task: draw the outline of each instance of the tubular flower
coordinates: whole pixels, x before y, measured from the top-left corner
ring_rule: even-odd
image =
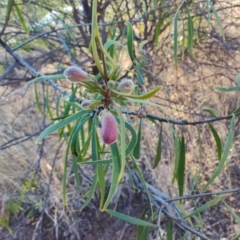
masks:
[[[64,72],[64,74],[67,80],[68,80],[75,83],[84,82],[88,81],[89,79],[88,74],[80,68],[79,67],[71,66],[67,68]]]
[[[121,92],[125,93],[130,94],[132,93],[134,88],[134,84],[132,80],[128,79],[123,79],[119,84],[117,88],[118,91]]]
[[[101,123],[102,125],[100,133],[102,139],[104,143],[110,145],[115,142],[116,142],[118,135],[118,130],[117,123],[113,115],[109,112],[104,112],[101,118]]]

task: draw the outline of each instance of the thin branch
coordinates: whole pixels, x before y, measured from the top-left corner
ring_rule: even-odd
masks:
[[[16,65],[16,59],[6,70],[0,77],[0,80],[2,80],[13,70]]]
[[[60,35],[60,34],[57,33],[57,35],[59,39],[63,45],[70,59],[71,64],[74,65],[76,64],[76,62],[72,55],[71,51],[67,44],[64,40]]]
[[[15,145],[17,145],[26,141],[32,138],[37,135],[38,135],[43,131],[41,130],[39,131],[34,133],[30,135],[26,135],[22,137],[16,138],[9,141],[0,146],[0,150],[6,149],[11,147]]]
[[[162,118],[158,116],[150,114],[146,114],[146,118],[152,119],[154,120],[158,120],[160,122],[172,123],[172,124],[184,126],[185,125],[197,125],[201,124],[214,122],[224,120],[231,119],[232,117],[232,115],[233,114],[220,117],[212,118],[204,120],[198,121],[188,122],[190,121],[184,120],[176,120],[164,118]],[[131,112],[123,111],[124,114],[139,116],[137,112]],[[240,113],[236,113],[235,116],[240,116]]]
[[[236,192],[240,192],[240,187],[238,188],[236,188],[222,191],[218,192],[211,192],[198,194],[192,195],[188,195],[180,197],[172,198],[166,200],[166,202],[170,202],[174,201],[183,200],[189,199],[202,197],[207,196],[219,195],[223,194],[227,194]]]

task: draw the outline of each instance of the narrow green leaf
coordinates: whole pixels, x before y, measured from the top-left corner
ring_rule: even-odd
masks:
[[[211,2],[212,1],[207,0],[207,4],[210,6],[213,13],[216,19],[218,25],[220,29],[221,34],[224,41],[225,41],[225,37],[223,28],[221,19],[220,18],[214,6]]]
[[[67,103],[64,109],[63,116],[68,116],[69,114],[69,113],[71,106],[69,103],[74,102],[75,98],[76,90],[77,92],[78,87],[73,88],[72,86],[72,92],[67,102],[65,103]]]
[[[231,120],[230,127],[230,128],[226,142],[226,143],[221,156],[221,159],[218,166],[215,171],[212,175],[207,183],[203,188],[204,191],[211,183],[212,183],[222,170],[226,161],[231,147],[233,142],[234,136],[234,128],[235,120],[235,116],[234,114]]]
[[[156,94],[160,89],[161,91],[161,87],[159,86],[155,88],[144,94],[140,95],[131,95],[116,91],[116,90],[111,89],[111,91],[117,95],[116,97],[119,96],[121,96],[132,99],[146,99],[150,98]]]
[[[41,106],[38,94],[37,84],[34,84],[34,91],[35,95],[36,105],[39,111],[44,118],[45,116],[44,112]]]
[[[210,12],[211,6],[208,2],[208,0],[206,0],[207,8],[208,22],[208,26],[210,26]]]
[[[60,117],[59,111],[60,107],[60,104],[61,96],[59,96],[56,101],[56,114],[57,118]]]
[[[145,1],[141,1],[142,5],[142,11],[145,16],[147,16],[148,12],[147,8],[146,3]]]
[[[161,159],[162,147],[162,125],[161,123],[159,137],[157,147],[155,160],[153,165],[153,169],[157,167]]]
[[[93,165],[104,164],[110,164],[112,161],[112,159],[107,159],[105,160],[90,161],[85,161],[78,163],[81,164],[89,164]]]
[[[199,128],[197,128],[198,136],[198,142],[197,140],[198,145],[199,155],[200,162],[200,166],[201,168],[202,158],[202,154],[203,156],[202,151],[203,153],[202,148],[202,143],[201,134]]]
[[[92,198],[96,189],[98,181],[97,180],[97,174],[95,174],[92,181],[92,185],[88,193],[88,194],[87,198],[82,206],[81,205],[80,212],[88,205]]]
[[[149,207],[151,212],[151,216],[153,216],[154,215],[153,210],[152,202],[148,187],[147,188],[147,183],[146,183],[141,170],[136,160],[132,154],[130,154],[133,164],[140,179],[144,187],[145,192],[146,190],[147,198],[149,203]]]
[[[91,135],[91,131],[90,131],[87,139],[81,150],[82,157],[84,158],[86,155],[90,145]]]
[[[188,218],[200,213],[208,209],[213,206],[215,206],[220,200],[221,202],[222,196],[218,195],[220,196],[217,196],[212,200],[209,201],[203,205],[202,205],[198,208],[185,217],[186,218]]]
[[[138,103],[144,104],[157,107],[160,108],[162,108],[162,106],[157,103],[153,102],[149,100],[136,99],[132,99],[133,102]],[[155,120],[153,119],[148,119],[153,122]]]
[[[173,19],[174,29],[174,61],[176,65],[178,62],[178,13],[176,13]]]
[[[109,53],[112,58],[118,59],[118,53],[116,53],[116,49],[115,45],[116,44],[111,44],[111,46],[106,48],[107,42],[108,42],[108,40],[104,46],[105,49],[109,51]],[[110,38],[109,42],[110,41],[113,40],[113,42],[116,34],[117,26],[117,24],[115,24],[111,27],[109,27],[108,34],[108,35]],[[120,43],[122,42],[115,41],[118,42],[116,45],[120,44],[120,45],[124,46]],[[109,47],[109,50],[108,49]]]
[[[85,143],[85,134],[86,130],[83,128],[81,128],[80,133],[81,145],[81,149]]]
[[[230,206],[223,200],[222,201],[227,208],[230,212],[238,224],[240,224],[240,218]]]
[[[105,196],[105,186],[104,173],[103,169],[102,164],[98,164],[96,167],[96,171],[98,180],[99,187],[100,189],[100,209],[102,208]],[[94,117],[92,125],[92,134],[91,132],[92,138],[92,161],[95,162],[99,159],[100,160],[99,148],[97,140],[96,123],[96,117]]]
[[[143,226],[139,226],[137,227],[136,238],[137,240],[141,240],[142,239],[142,235],[145,227]],[[141,214],[140,217],[140,218],[142,221],[145,217],[145,215],[147,211],[147,206]]]
[[[240,107],[237,108],[237,109],[232,112],[235,114],[236,114],[240,112]]]
[[[6,228],[6,230],[10,233],[8,234],[13,235],[13,231],[11,229],[7,220],[1,217],[0,218],[0,226]]]
[[[222,145],[221,140],[217,132],[211,123],[209,123],[209,126],[211,131],[213,135],[217,146],[218,158],[219,162],[221,160],[222,150]]]
[[[140,236],[136,239],[139,240],[145,240],[149,238],[150,227],[143,226],[139,226],[136,228],[140,228],[140,234],[137,236]],[[153,215],[148,217],[149,218],[151,223],[154,221],[152,220],[155,220],[159,214],[159,211],[156,211]],[[140,219],[143,220],[144,220],[145,216],[142,214],[141,213]]]
[[[113,197],[118,185],[118,180],[120,172],[120,161],[121,161],[119,152],[118,147],[116,143],[114,143],[110,145],[112,157],[112,170],[111,183],[108,195],[104,205],[102,209],[102,211],[105,211]]]
[[[137,141],[137,135],[135,130],[134,129],[129,123],[125,122],[125,124],[126,128],[130,131],[132,136],[130,141],[127,146],[126,151],[126,156],[127,156],[131,153],[135,146]]]
[[[239,91],[240,90],[240,86],[236,86],[238,87],[231,87],[227,88],[221,87],[217,87],[216,89],[222,92],[226,92]]]
[[[121,213],[108,209],[106,209],[106,212],[111,215],[117,218],[132,224],[140,226],[155,227],[157,226],[153,224],[137,218],[131,217],[127,215]]]
[[[56,75],[56,74],[54,75],[50,75],[38,77],[26,83],[26,85],[30,85],[30,84],[43,81],[54,80],[58,80],[65,79],[65,78],[64,74],[60,74]]]
[[[173,223],[172,219],[170,219],[167,225],[167,240],[173,240]]]
[[[140,71],[136,66],[135,69],[137,76],[138,83],[143,85],[144,83],[144,79]]]
[[[92,121],[90,118],[88,121],[88,127],[87,131],[84,132],[87,132],[88,136],[84,144],[82,145],[81,152],[82,157],[85,158],[86,155],[90,145],[91,140],[92,126]],[[82,161],[82,159],[79,159],[79,161]]]
[[[41,140],[47,136],[60,128],[64,127],[64,126],[73,121],[81,117],[82,113],[82,112],[83,111],[79,112],[68,117],[67,117],[63,120],[59,122],[55,123],[52,125],[48,127],[40,134],[36,140],[36,142],[41,142]]]
[[[134,59],[134,52],[133,37],[133,31],[132,24],[128,21],[126,22],[127,28],[127,40],[128,52],[130,57],[133,62]]]
[[[105,182],[105,175],[103,166],[101,163],[97,165],[98,181],[100,189],[100,201],[99,208],[101,209],[104,203],[106,189]]]
[[[219,115],[219,114],[215,109],[208,107],[202,107],[203,110],[207,112],[212,116],[214,117],[218,117]]]
[[[127,156],[131,153],[135,146],[137,141],[137,135],[135,130],[134,129],[129,123],[125,122],[125,127],[130,131],[132,136],[131,135],[131,139],[126,149],[126,156]],[[116,120],[119,124],[120,122],[120,121],[117,117]]]
[[[142,133],[141,129],[142,131],[142,119],[140,119],[139,127],[137,137],[137,141],[135,147],[133,151],[133,156],[137,159],[141,158],[140,157],[140,149],[141,143]]]
[[[190,192],[192,193],[197,189],[199,178],[199,174],[200,176],[199,171],[196,171],[192,179],[191,180],[191,185]]]
[[[49,98],[49,94],[48,87],[47,87],[45,100],[46,102],[46,106],[49,117],[51,120],[53,119],[53,115],[51,110]]]
[[[75,151],[76,147],[76,144],[79,144],[79,140],[78,142],[79,137],[79,133],[81,129],[83,129],[84,124],[88,119],[89,117],[90,119],[90,115],[86,113],[87,114],[83,114],[80,119],[76,125],[72,134],[71,142],[70,144],[72,152],[73,155],[78,156],[79,152],[75,152],[76,150]]]
[[[184,191],[184,187],[185,171],[185,143],[183,135],[180,141],[180,148],[179,159],[177,175],[178,183],[179,196],[182,196]]]
[[[119,183],[122,178],[124,173],[126,163],[125,146],[125,122],[122,114],[120,109],[117,107],[115,107],[115,108],[117,112],[118,117],[120,121],[120,149],[121,163],[120,172],[118,180]]]
[[[192,18],[190,14],[189,10],[187,7],[188,17],[188,48],[189,52],[191,55],[191,56],[195,55],[193,53],[193,44],[194,30],[193,25]]]
[[[113,40],[109,40],[104,44],[104,48],[107,50],[113,45],[117,45],[123,47],[124,47],[120,41]]]
[[[67,24],[63,21],[60,19],[58,19],[63,26],[68,35],[70,39],[70,41],[73,40],[71,41],[75,40],[75,37],[73,33],[72,34],[72,30],[68,27],[68,24]]]
[[[141,42],[139,46],[139,51],[141,52],[142,51],[144,46],[148,43],[148,40],[145,40]]]
[[[72,167],[74,174],[76,182],[77,187],[78,187],[80,193],[80,181],[78,167],[77,163],[77,159],[75,155],[72,155]]]
[[[67,204],[67,174],[68,158],[69,152],[71,139],[72,137],[72,135],[71,135],[67,145],[67,148],[65,154],[64,161],[63,178],[62,183],[62,187],[63,203],[65,207]]]
[[[19,20],[22,25],[23,28],[28,35],[30,31],[25,21],[21,10],[16,3],[15,5],[14,5],[18,16]]]
[[[237,86],[239,86],[240,88],[240,73],[239,73],[236,78],[237,82]]]
[[[7,9],[7,17],[9,15],[13,6],[15,2],[15,0],[8,0]]]
[[[170,128],[173,135],[174,145],[174,168],[172,182],[173,184],[175,179],[176,181],[178,178],[178,167],[179,163],[180,147],[180,141],[179,137],[178,137],[176,132],[172,125],[170,125]]]
[[[159,20],[157,24],[156,29],[154,43],[154,48],[156,49],[158,42],[158,41],[160,34],[161,28],[164,22],[164,18],[163,18]]]
[[[98,158],[97,148],[96,139],[96,118],[95,116],[92,120],[92,135],[91,133],[92,139],[92,161],[96,161]],[[91,200],[93,196],[97,186],[98,180],[98,173],[97,170],[93,178],[92,185],[90,189],[86,200],[80,209],[81,212],[88,204]]]

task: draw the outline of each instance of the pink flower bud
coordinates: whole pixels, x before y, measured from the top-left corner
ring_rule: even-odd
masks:
[[[102,126],[101,129],[100,134],[104,143],[109,145],[115,142],[116,142],[118,135],[118,130],[117,123],[113,115],[109,112],[104,112],[101,118],[101,122]]]
[[[89,80],[88,75],[87,73],[80,68],[79,67],[71,66],[67,68],[64,72],[64,74],[66,78],[67,79],[72,82],[76,82],[76,83],[88,81]]]
[[[134,84],[132,80],[128,79],[123,79],[119,84],[117,88],[118,91],[121,92],[125,93],[130,94],[132,93],[134,88]]]

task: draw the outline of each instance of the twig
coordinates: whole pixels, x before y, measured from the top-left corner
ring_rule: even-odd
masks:
[[[215,122],[217,121],[231,119],[232,117],[232,115],[233,114],[220,117],[212,118],[204,120],[198,121],[188,122],[190,121],[184,120],[176,120],[164,118],[162,118],[158,116],[150,114],[146,114],[146,117],[150,119],[158,120],[160,122],[172,123],[172,124],[184,126],[185,125],[197,125],[207,123]],[[134,115],[136,116],[139,114],[136,112],[131,112],[123,111],[124,114]],[[236,113],[235,116],[240,116],[240,112],[238,113]]]
[[[59,39],[63,45],[70,59],[71,64],[74,65],[76,64],[76,62],[72,55],[72,54],[67,44],[64,40],[60,35],[60,34],[57,33],[57,35]]]
[[[8,67],[5,72],[1,75],[0,76],[0,80],[2,80],[13,70],[16,65],[16,60],[11,64],[12,65]]]
[[[240,186],[239,188],[229,189],[231,190],[226,190],[219,192],[214,192],[204,193],[192,195],[188,195],[180,197],[172,198],[166,200],[166,202],[170,202],[174,201],[183,200],[187,199],[196,198],[207,196],[218,195],[223,194],[227,194],[236,192],[240,192]]]

